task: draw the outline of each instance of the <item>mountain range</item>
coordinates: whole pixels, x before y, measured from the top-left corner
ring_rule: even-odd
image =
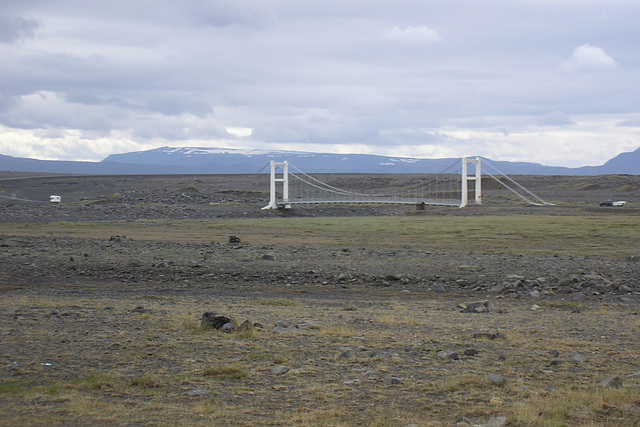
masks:
[[[0,170],[22,172],[87,174],[106,175],[129,174],[251,174],[268,170],[267,166],[271,160],[281,162],[287,160],[293,167],[307,173],[428,173],[455,172],[460,169],[460,159],[425,159],[358,154],[338,154],[283,151],[240,150],[236,149],[210,148],[163,147],[151,150],[110,155],[100,162],[62,161],[41,160],[0,155]],[[580,175],[585,176],[619,174],[640,175],[640,147],[632,152],[623,153],[598,166],[588,166],[575,168],[548,166],[535,163],[496,161],[482,158],[491,168],[482,167],[492,173],[492,167],[505,174],[516,175]]]

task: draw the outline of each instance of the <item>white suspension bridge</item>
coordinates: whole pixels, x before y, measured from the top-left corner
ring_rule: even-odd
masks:
[[[453,206],[463,208],[472,203],[478,205],[482,204],[482,172],[486,174],[527,203],[534,205],[551,205],[501,172],[495,167],[479,157],[463,157],[460,162],[456,162],[440,173],[425,175],[416,183],[402,187],[389,186],[383,191],[378,189],[374,192],[347,190],[324,182],[300,170],[287,161],[282,162],[270,161],[270,203],[262,209],[286,209],[296,205],[327,204],[341,203],[346,204],[391,204],[414,205],[421,210],[427,205]],[[482,163],[495,171],[491,173],[482,167]],[[470,181],[474,183],[472,189],[468,188]],[[459,164],[460,168],[456,170],[452,169]],[[472,165],[472,175],[468,165]]]

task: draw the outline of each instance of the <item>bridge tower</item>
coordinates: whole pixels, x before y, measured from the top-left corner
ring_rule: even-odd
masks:
[[[475,204],[482,205],[481,182],[481,157],[472,158],[464,157],[462,159],[462,177],[461,200],[460,209],[469,205],[468,194],[468,181],[475,181]],[[468,176],[468,166],[470,163],[475,165],[475,176],[471,177]]]
[[[289,200],[289,166],[288,161],[278,162],[272,160],[270,163],[270,200],[268,205],[261,209],[278,209],[277,198],[277,183],[282,183],[282,201],[284,204],[285,208],[290,207],[288,204]],[[279,169],[281,172],[281,177],[276,176]]]

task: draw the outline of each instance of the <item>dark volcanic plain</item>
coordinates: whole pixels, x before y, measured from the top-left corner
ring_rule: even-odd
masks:
[[[275,211],[260,210],[268,201],[267,175],[129,176],[39,176],[0,172],[0,425],[302,425],[420,425],[638,425],[640,421],[639,355],[640,249],[640,176],[565,177],[557,176],[521,176],[514,179],[554,206],[527,206],[492,180],[484,182],[483,205],[466,208],[353,205],[326,205]],[[321,179],[336,187],[365,191],[412,186],[422,178],[417,175],[325,175]],[[200,317],[210,310],[249,324],[248,330],[225,333],[200,327]],[[453,228],[442,238],[408,232],[402,226],[421,227],[421,223]],[[600,200],[627,200],[624,208],[600,208]],[[47,202],[52,193],[63,197],[60,205]]]

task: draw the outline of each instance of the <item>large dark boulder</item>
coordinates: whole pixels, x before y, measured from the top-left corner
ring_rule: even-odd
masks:
[[[210,327],[217,330],[221,330],[225,325],[230,324],[235,330],[235,322],[232,317],[228,316],[229,315],[218,314],[214,312],[206,312],[202,314],[201,325],[203,327]],[[228,325],[226,328],[227,329],[231,328]]]

